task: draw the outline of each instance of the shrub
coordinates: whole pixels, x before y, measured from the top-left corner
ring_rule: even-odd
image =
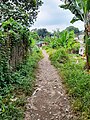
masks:
[[[79,53],[80,43],[75,43],[70,51],[75,54],[78,54]]]
[[[65,49],[62,48],[58,50],[55,51],[57,52],[53,52],[55,53],[50,55],[50,59],[55,62],[64,63],[66,63],[69,59],[68,54],[67,54]]]
[[[41,50],[34,50],[31,56],[31,53],[28,58],[29,59],[27,59],[21,64],[17,66],[17,70],[13,72],[12,73],[10,76],[12,80],[9,84],[4,83],[6,84],[5,85],[2,90],[1,86],[0,88],[0,120],[23,120],[24,118],[24,112],[25,108],[24,108],[26,103],[26,99],[27,97],[25,96],[31,95],[32,92],[34,87],[35,79],[35,70],[37,66],[38,61],[39,61],[42,56],[41,52],[39,51]]]

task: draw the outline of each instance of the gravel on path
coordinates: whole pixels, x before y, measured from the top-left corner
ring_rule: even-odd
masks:
[[[27,108],[25,115],[25,120],[76,120],[76,118],[72,112],[68,98],[65,92],[65,88],[62,83],[62,81],[57,71],[51,63],[49,59],[48,59],[49,57],[45,50],[42,50],[44,58],[39,62],[39,65],[36,76],[36,89],[30,98],[28,98],[28,102],[26,106]]]

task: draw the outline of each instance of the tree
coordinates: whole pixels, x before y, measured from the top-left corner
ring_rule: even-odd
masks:
[[[79,34],[79,29],[73,26],[70,26],[65,29],[68,31],[74,31],[75,34]]]
[[[38,43],[40,39],[37,33],[38,32],[32,31],[30,33],[29,41],[30,40],[32,44],[31,43],[32,47],[37,41]]]
[[[85,28],[85,38],[84,36],[86,45],[86,51],[87,65],[87,69],[90,70],[90,0],[60,0],[62,1],[66,4],[60,6],[61,8],[68,9],[75,15],[71,21],[71,23],[75,23],[73,22],[80,20],[84,22]]]
[[[23,23],[21,24],[28,26],[29,24],[29,26],[33,23],[37,16],[39,7],[40,6],[42,5],[42,1],[40,0],[1,0],[0,3],[0,23],[1,23],[6,20],[10,18],[11,17],[18,22]]]
[[[45,38],[46,36],[50,36],[50,34],[47,30],[46,28],[41,28],[43,29],[38,29],[37,32],[40,37]]]

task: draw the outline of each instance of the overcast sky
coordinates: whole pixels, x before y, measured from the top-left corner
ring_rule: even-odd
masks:
[[[58,29],[60,29],[60,31],[65,29],[67,27],[71,25],[72,25],[79,28],[81,30],[85,29],[84,28],[84,26],[82,22],[80,21],[77,22],[73,24],[70,24],[70,20],[72,19],[74,15],[68,10],[64,10],[59,7],[60,4],[63,4],[59,1],[61,0],[43,0],[44,3],[43,4],[40,8],[40,11],[37,18],[36,23],[35,21],[34,25],[32,25],[31,29],[38,28],[38,29],[41,28],[45,28],[49,31],[51,32],[52,31]]]

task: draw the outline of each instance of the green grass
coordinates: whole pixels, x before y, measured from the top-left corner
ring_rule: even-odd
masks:
[[[63,82],[65,85],[67,89],[67,92],[70,98],[72,103],[72,107],[74,110],[79,116],[78,120],[90,120],[90,76],[84,69],[85,64],[85,60],[81,57],[78,55],[74,54],[70,54],[66,53],[66,51],[61,49],[60,51],[60,49],[58,50],[54,53],[50,55],[50,60],[51,60],[53,65],[57,68],[58,68],[59,71],[61,76],[62,76]],[[61,62],[62,61],[64,62]]]
[[[42,55],[40,51],[38,50],[34,50],[32,54],[33,55],[29,55],[28,59],[22,64],[17,67],[17,71],[12,73],[11,79],[12,77],[12,82],[8,85],[3,88],[3,90],[0,89],[0,120],[23,120],[24,118],[25,106],[27,97],[31,95],[34,89],[35,77],[35,70],[37,69],[37,65],[38,61],[42,58]]]

